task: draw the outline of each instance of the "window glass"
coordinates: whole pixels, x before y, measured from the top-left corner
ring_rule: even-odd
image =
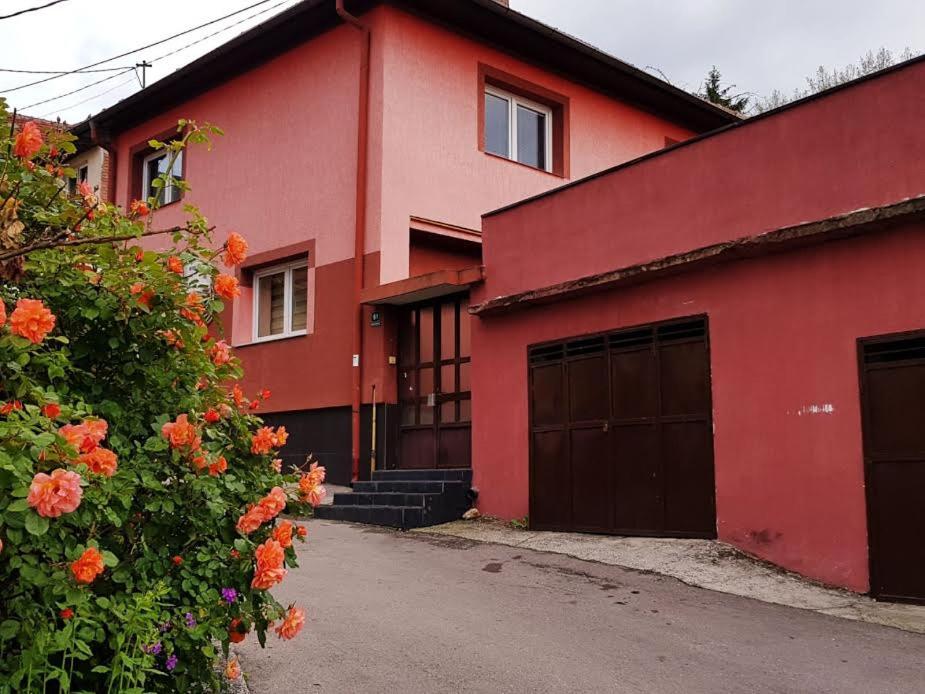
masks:
[[[167,168],[171,155],[167,152],[151,157],[145,160],[144,180],[146,197],[158,197],[158,189],[152,184],[158,177],[167,172]],[[164,188],[160,196],[160,204],[167,204],[180,199],[180,191],[178,187],[172,185]],[[171,172],[172,179],[182,180],[183,160],[183,153],[179,151],[176,155]]]
[[[282,334],[284,330],[285,298],[285,271],[260,277],[258,283],[257,309],[258,315],[258,337],[264,337]]]
[[[510,105],[508,100],[486,92],[485,97],[485,145],[486,151],[506,157],[510,156],[509,140],[510,128]]]
[[[522,163],[539,168],[546,168],[545,154],[546,134],[546,115],[518,104],[517,111],[517,160]]]
[[[429,306],[420,308],[419,358],[421,363],[425,363],[433,361],[434,357],[434,322],[433,307]]]
[[[460,410],[459,417],[459,421],[464,422],[471,421],[471,400],[462,400],[459,402]]]
[[[301,267],[292,269],[292,308],[291,331],[297,331],[306,330],[307,326],[307,267]]]
[[[456,354],[456,307],[455,302],[441,304],[441,359],[453,359]]]

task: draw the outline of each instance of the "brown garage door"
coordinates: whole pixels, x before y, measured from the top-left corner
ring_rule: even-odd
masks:
[[[529,349],[530,427],[530,520],[532,528],[625,534],[691,537],[716,537],[710,380],[706,317],[697,317],[535,346]]]
[[[925,603],[925,555],[922,548],[925,535],[925,332],[911,335],[892,336],[861,341],[861,381],[871,583],[871,592],[876,598]]]

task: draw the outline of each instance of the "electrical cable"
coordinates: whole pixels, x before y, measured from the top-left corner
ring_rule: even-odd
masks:
[[[0,16],[0,20],[9,19],[25,14],[42,10],[67,1],[68,0],[54,0],[44,5],[28,8],[6,15]]]

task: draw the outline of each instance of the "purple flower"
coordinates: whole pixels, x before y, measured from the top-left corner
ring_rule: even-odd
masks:
[[[191,629],[195,627],[197,623],[191,612],[187,612],[185,615],[185,621],[187,628]]]
[[[162,643],[158,641],[152,644],[142,647],[142,650],[147,654],[156,656],[161,653],[162,647]]]
[[[172,623],[168,622],[165,622],[160,625],[159,629],[161,633],[165,633],[171,631],[173,627]]]
[[[229,604],[234,603],[237,597],[237,593],[236,589],[230,587],[226,587],[221,589],[222,598]]]
[[[178,663],[178,658],[175,654],[171,654],[166,660],[165,665],[167,671],[173,671]]]

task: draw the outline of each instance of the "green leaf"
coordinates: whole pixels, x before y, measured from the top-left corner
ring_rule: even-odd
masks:
[[[15,497],[24,498],[28,496],[29,492],[29,487],[19,487],[14,489],[10,492],[11,496]]]
[[[115,554],[105,549],[102,553],[105,566],[110,568],[114,567],[118,565],[119,561]]]
[[[40,536],[45,534],[49,527],[49,520],[35,513],[32,513],[26,516],[25,525],[26,531],[35,536]]]
[[[4,620],[0,625],[0,639],[4,640],[8,640],[15,636],[19,632],[20,624],[17,620]]]
[[[9,512],[23,512],[29,510],[29,505],[26,499],[20,498],[15,500],[9,504],[6,510]]]

